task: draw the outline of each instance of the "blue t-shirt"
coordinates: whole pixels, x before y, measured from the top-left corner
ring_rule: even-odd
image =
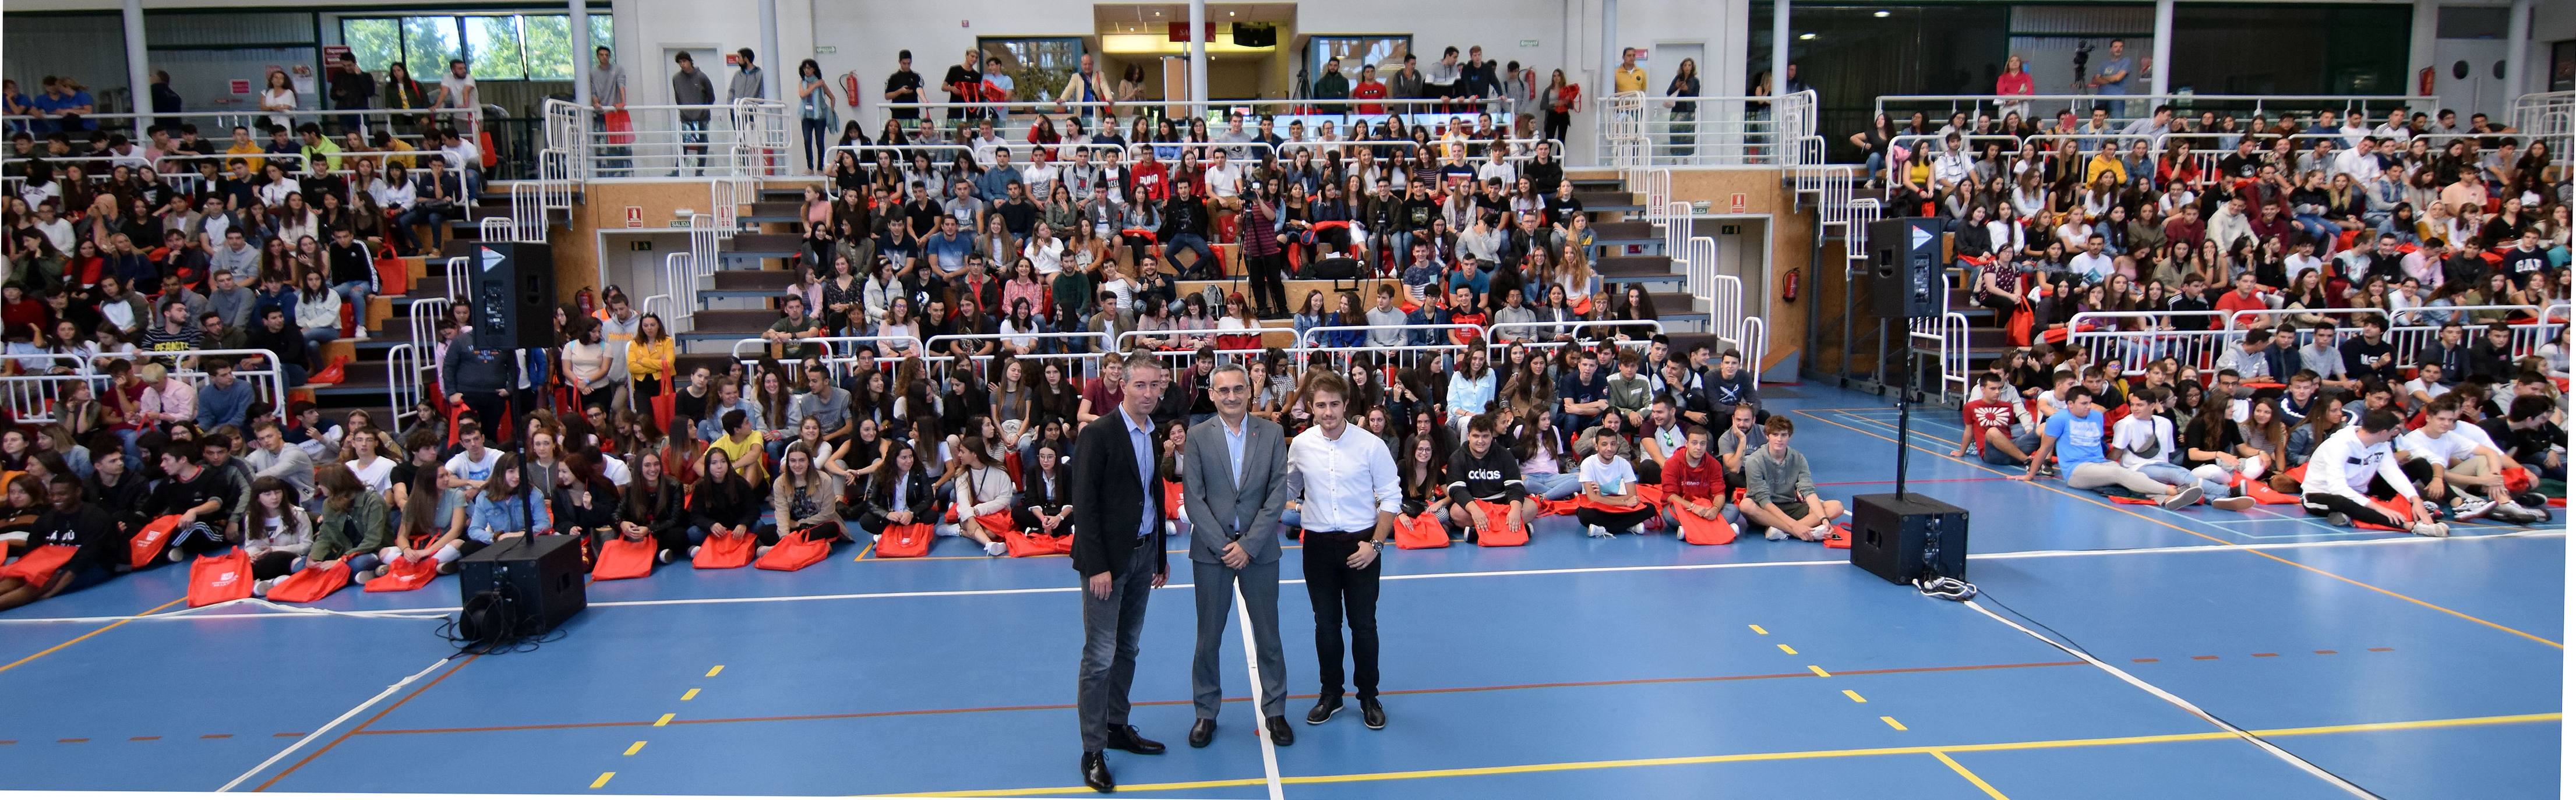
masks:
[[[2057,458],[2062,467],[2069,470],[2080,464],[2107,461],[2103,447],[2104,428],[2099,410],[2095,414],[2079,417],[2070,412],[2056,414],[2049,419],[2045,427],[2045,434],[2057,443]],[[2069,424],[2080,421],[2084,424]]]
[[[2095,76],[2105,76],[2115,74],[2123,75],[2119,81],[2102,83],[2097,89],[2097,94],[2125,94],[2133,74],[2134,61],[2131,57],[2123,56],[2104,60]]]

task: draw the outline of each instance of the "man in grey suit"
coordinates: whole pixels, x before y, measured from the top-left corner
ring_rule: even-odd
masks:
[[[1198,619],[1192,678],[1197,719],[1187,735],[1191,747],[1205,747],[1213,738],[1222,696],[1220,685],[1224,629],[1232,623],[1233,599],[1238,586],[1249,616],[1259,679],[1259,709],[1274,745],[1289,746],[1295,738],[1284,716],[1286,692],[1277,618],[1280,519],[1286,498],[1286,446],[1280,425],[1248,415],[1251,389],[1245,369],[1237,363],[1218,367],[1209,377],[1209,392],[1219,414],[1187,431],[1182,461],[1184,509],[1192,527],[1191,558]]]

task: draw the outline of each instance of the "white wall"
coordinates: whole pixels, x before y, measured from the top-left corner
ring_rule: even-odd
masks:
[[[671,104],[670,77],[676,65],[660,60],[664,45],[712,45],[723,54],[747,47],[754,49],[762,69],[768,72],[774,93],[792,96],[792,80],[797,62],[813,56],[815,41],[831,41],[809,34],[805,22],[814,13],[812,0],[776,0],[780,53],[770,53],[762,46],[756,5],[748,0],[615,0],[613,4],[615,47],[628,74],[629,91],[636,104]],[[699,69],[708,73],[721,103],[734,69],[720,62],[697,64]],[[826,75],[836,75],[835,62],[827,55],[822,62]]]
[[[2528,55],[2524,71],[2526,86],[2521,88],[2526,92],[2540,92],[2548,89],[2551,43],[2576,38],[2576,3],[2542,0],[2535,4]]]

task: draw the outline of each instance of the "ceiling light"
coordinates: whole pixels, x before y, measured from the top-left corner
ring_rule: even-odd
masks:
[[[1237,16],[1238,12],[1233,11],[1229,11],[1227,16],[1232,17]]]
[[[1800,40],[1812,40],[1817,38],[1817,34],[1813,33],[1804,33],[1796,37]]]
[[[1884,18],[1891,16],[1891,12],[1886,10],[1880,10],[1873,13],[1873,17]]]

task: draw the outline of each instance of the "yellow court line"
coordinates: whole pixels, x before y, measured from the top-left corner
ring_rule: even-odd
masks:
[[[675,713],[665,713],[652,724],[652,727],[661,727],[665,726],[675,717]]]
[[[2564,645],[2556,641],[2410,596],[2260,550],[2243,550],[2249,553],[2447,614],[2552,647],[2563,650]],[[2044,489],[2223,545],[2239,544],[2183,527],[2170,521],[2153,517],[2119,505],[2088,498],[2056,485],[2034,481],[2029,484]],[[1950,457],[1945,453],[1907,442],[1906,446],[1933,456],[2003,474],[2008,472]],[[1896,440],[1880,434],[1800,411],[1804,415],[1816,420],[1891,442]]]
[[[1798,654],[1796,650],[1790,646],[1785,644],[1777,644],[1776,647],[1786,654],[1793,655],[1797,655]]]
[[[701,689],[693,687],[687,690],[680,699],[683,701],[692,701],[698,694]]]
[[[1881,721],[1897,731],[1904,731],[1908,730],[1902,723],[1889,716],[1880,716]]]
[[[1868,701],[1854,691],[1846,689],[1841,692],[1855,703],[1867,703]]]
[[[604,772],[590,784],[589,788],[594,789],[599,789],[604,787],[613,777],[616,773],[612,771]]]
[[[861,561],[866,559],[872,553],[876,543],[872,541],[855,556],[852,561]]]
[[[724,668],[724,665],[715,665],[704,675],[711,678],[718,676]]]
[[[1810,664],[1807,668],[1812,672],[1819,677],[1823,677],[1830,678],[1832,675],[1819,666]]]
[[[2098,738],[1757,753],[1571,762],[1371,773],[1282,777],[1282,784],[1308,785],[1432,778],[1467,777],[1641,767],[1804,760],[1865,756],[2014,751],[2241,739],[2235,731],[2204,732]],[[2258,738],[2448,728],[2509,724],[2554,723],[2563,717],[2559,712],[2532,714],[2337,725],[2249,731]],[[1085,787],[1046,787],[992,791],[965,791],[888,795],[902,797],[1077,795],[1090,791]],[[1266,778],[1164,784],[1148,784],[1120,787],[1134,792],[1266,785]]]
[[[1931,755],[1981,790],[1992,800],[2010,800],[2006,796],[1980,777],[1941,751],[1933,751]]]
[[[133,621],[129,618],[117,621],[0,667],[0,672],[5,672],[83,641]],[[180,597],[133,616],[138,617],[150,615],[184,602],[186,597]]]
[[[635,755],[645,747],[647,742],[640,740],[634,742],[631,746],[624,751],[623,755],[627,756],[631,756]]]
[[[1758,635],[1768,635],[1768,632],[1761,625],[1748,625],[1749,628]]]

